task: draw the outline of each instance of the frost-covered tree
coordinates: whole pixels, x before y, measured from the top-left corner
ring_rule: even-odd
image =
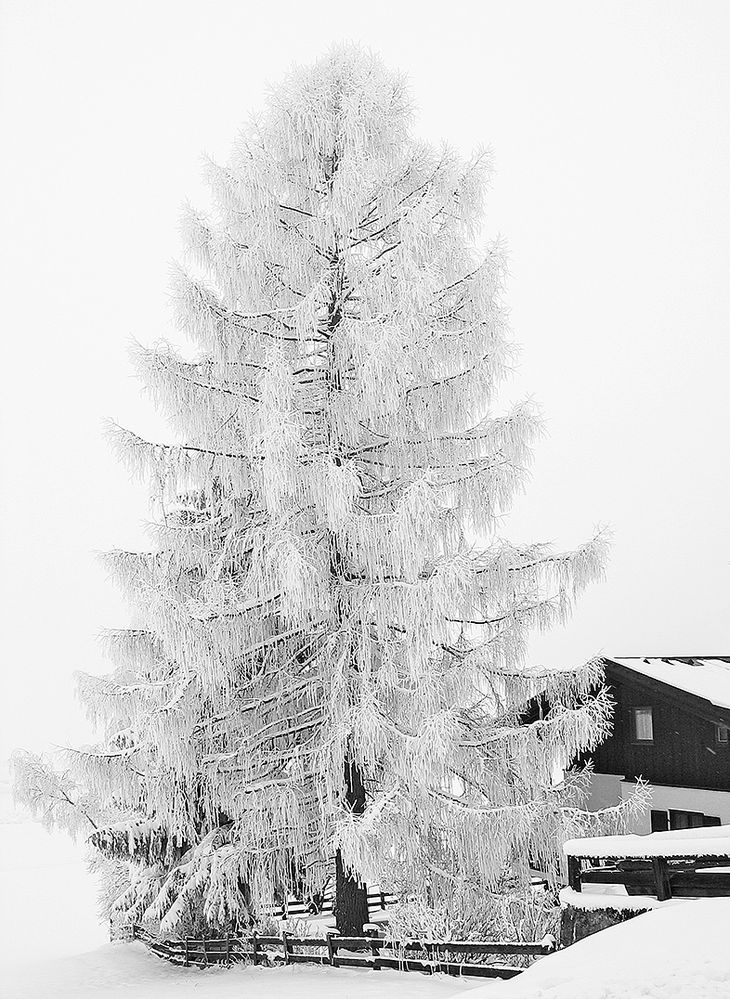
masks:
[[[241,135],[227,167],[208,164],[213,212],[184,214],[188,267],[173,278],[177,325],[196,347],[186,358],[168,346],[137,350],[136,360],[147,390],[172,421],[176,443],[152,443],[116,426],[110,433],[129,468],[150,482],[158,512],[151,552],[107,555],[108,568],[128,591],[143,625],[106,636],[115,673],[82,681],[82,695],[104,729],[103,745],[67,756],[84,794],[119,815],[91,838],[107,856],[139,860],[117,907],[174,932],[197,906],[211,925],[240,925],[285,891],[316,892],[334,873],[338,928],[357,932],[368,917],[363,880],[386,879],[413,901],[484,896],[525,882],[529,861],[553,870],[560,838],[586,820],[577,810],[583,778],[565,766],[606,734],[610,709],[595,664],[562,673],[533,668],[525,663],[528,633],[565,621],[575,595],[603,571],[605,540],[600,534],[573,553],[557,554],[543,544],[510,544],[498,534],[502,516],[524,482],[539,422],[526,402],[498,415],[492,400],[513,359],[502,296],[505,262],[499,242],[476,252],[489,159],[483,153],[466,162],[447,147],[437,149],[412,137],[410,100],[404,82],[369,54],[345,48],[288,77]],[[538,696],[550,711],[525,721]]]

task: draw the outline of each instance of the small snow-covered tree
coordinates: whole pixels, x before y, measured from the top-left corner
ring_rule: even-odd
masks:
[[[579,824],[580,775],[554,773],[605,736],[610,711],[596,665],[556,673],[525,665],[528,633],[565,621],[575,595],[602,573],[606,539],[600,534],[573,553],[557,554],[543,544],[510,544],[498,535],[501,518],[525,480],[538,422],[529,403],[496,415],[493,399],[513,359],[502,296],[505,263],[499,242],[476,253],[489,156],[468,160],[413,138],[408,89],[372,55],[346,47],[291,75],[270,95],[265,112],[242,132],[228,166],[208,165],[213,214],[186,211],[183,232],[191,269],[174,274],[177,326],[195,344],[195,356],[184,357],[168,346],[137,350],[136,361],[147,389],[172,420],[176,443],[152,443],[116,426],[110,432],[122,458],[151,484],[159,515],[150,553],[111,552],[107,565],[130,595],[144,626],[107,636],[116,671],[108,678],[83,680],[83,697],[105,728],[105,745],[69,756],[84,790],[120,818],[92,836],[103,853],[141,861],[120,905],[173,931],[196,905],[213,925],[241,923],[278,893],[319,891],[334,870],[338,927],[359,931],[368,915],[363,878],[388,878],[410,897],[432,901],[524,882],[529,863],[554,866],[561,836]],[[536,697],[550,705],[545,716],[525,721]]]

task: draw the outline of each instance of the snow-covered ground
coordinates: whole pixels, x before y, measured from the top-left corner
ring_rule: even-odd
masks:
[[[83,849],[61,834],[50,834],[12,808],[7,781],[0,778],[0,998],[5,999],[229,999],[373,999],[398,995],[398,999],[439,999],[463,994],[480,986],[480,980],[456,980],[448,976],[300,966],[276,969],[235,968],[202,970],[177,968],[150,955],[142,944],[108,943],[107,928],[96,919],[96,889],[83,861]]]
[[[95,918],[95,886],[83,863],[83,850],[61,835],[52,835],[12,810],[6,782],[0,782],[0,998],[5,999],[230,999],[368,999],[396,996],[400,999],[431,999],[467,996],[472,999],[728,999],[730,995],[730,947],[726,944],[730,918],[730,899],[693,900],[659,909],[604,931],[533,965],[525,974],[506,982],[482,982],[418,974],[299,966],[274,970],[246,968],[200,970],[176,968],[148,954],[142,944],[107,944],[107,931]]]
[[[177,968],[148,954],[140,943],[106,945],[91,951],[35,963],[16,965],[7,979],[1,978],[0,994],[5,999],[235,999],[348,999],[377,999],[397,995],[399,999],[445,999],[478,987],[478,980],[463,982],[442,976],[424,976],[416,973],[378,972],[356,969],[341,970],[303,966],[273,969],[242,967],[203,970]]]
[[[730,897],[690,900],[643,914],[595,934],[538,962],[520,976],[493,988],[488,987],[471,992],[470,999],[728,999],[730,995],[730,947],[727,942],[730,925]]]

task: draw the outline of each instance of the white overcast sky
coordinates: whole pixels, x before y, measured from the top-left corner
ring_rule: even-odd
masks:
[[[144,435],[165,439],[166,427],[140,394],[125,353],[132,336],[148,344],[169,333],[168,265],[178,252],[177,221],[183,200],[206,204],[200,177],[201,152],[225,160],[237,128],[293,62],[309,62],[337,41],[358,40],[408,75],[419,110],[417,131],[467,152],[485,142],[494,149],[497,173],[488,204],[484,236],[505,235],[511,254],[510,306],[523,361],[507,395],[534,395],[546,417],[547,435],[538,448],[531,484],[504,529],[515,540],[577,545],[601,522],[613,526],[615,540],[607,581],[585,595],[569,625],[534,640],[533,659],[550,663],[575,663],[596,654],[729,654],[729,354],[730,4],[727,0],[588,0],[447,2],[180,0],[0,0],[0,136],[2,375],[2,563],[0,597],[3,677],[0,760],[16,745],[35,748],[85,737],[73,695],[73,670],[104,671],[94,640],[100,627],[127,623],[126,608],[93,559],[95,549],[145,547],[140,523],[149,513],[145,491],[116,464],[101,436],[101,420],[110,416]]]

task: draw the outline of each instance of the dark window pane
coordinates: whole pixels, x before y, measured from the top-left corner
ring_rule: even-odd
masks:
[[[651,812],[651,831],[656,832],[667,831],[669,828],[669,819],[667,811],[653,810]]]
[[[684,811],[670,810],[670,829],[673,830],[685,829],[689,828],[689,814]]]
[[[717,826],[721,825],[721,821],[720,817],[715,816],[711,816],[705,815],[703,818],[703,826]]]
[[[671,810],[669,814],[670,818],[670,829],[674,830],[694,828],[698,828],[703,826],[705,817],[702,813],[698,813],[679,810]]]

